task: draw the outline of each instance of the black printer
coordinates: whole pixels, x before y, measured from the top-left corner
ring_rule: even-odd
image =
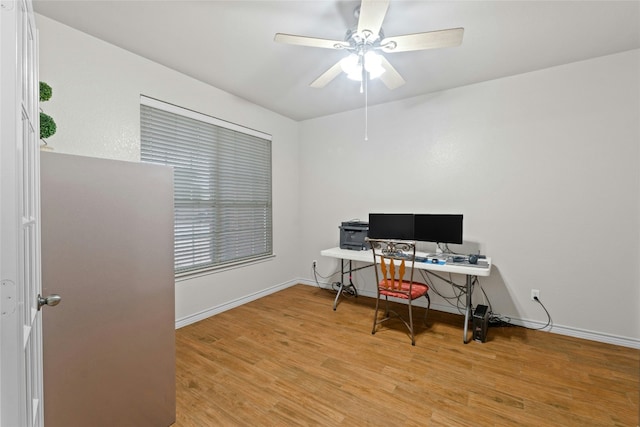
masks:
[[[340,249],[361,250],[367,250],[369,248],[365,241],[368,234],[369,225],[368,222],[354,221],[349,221],[345,222],[342,222],[340,228]]]

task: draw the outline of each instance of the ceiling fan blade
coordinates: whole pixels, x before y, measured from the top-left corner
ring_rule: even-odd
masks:
[[[389,0],[362,0],[358,22],[357,32],[361,33],[366,30],[370,31],[376,37],[378,36],[389,5]]]
[[[335,78],[342,73],[342,68],[339,61],[326,71],[310,84],[310,87],[317,88],[322,88],[325,86]]]
[[[324,39],[318,38],[294,35],[279,33],[277,33],[274,38],[274,42],[313,47],[336,49],[341,49],[349,46],[349,43],[344,41]]]
[[[455,28],[450,29],[412,34],[384,38],[380,43],[381,50],[387,53],[401,52],[428,49],[460,46],[462,42],[464,28]]]
[[[398,72],[384,56],[380,55],[381,59],[381,65],[386,71],[380,75],[379,79],[386,85],[388,89],[393,90],[405,84],[406,83],[402,76]]]

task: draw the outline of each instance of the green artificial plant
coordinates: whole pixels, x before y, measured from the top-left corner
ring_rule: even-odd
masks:
[[[40,112],[40,138],[43,139],[49,138],[51,136],[56,132],[57,128],[56,124],[52,117],[44,113]]]
[[[40,82],[39,84],[40,94],[40,101],[42,102],[47,101],[51,98],[52,94],[52,89],[48,84],[44,82]]]
[[[40,138],[44,140],[46,138],[50,137],[56,133],[57,127],[55,122],[52,117],[40,111]],[[44,82],[40,82],[39,88],[40,90],[40,97],[39,95],[40,102],[44,102],[49,100],[52,96],[52,88],[48,84]]]

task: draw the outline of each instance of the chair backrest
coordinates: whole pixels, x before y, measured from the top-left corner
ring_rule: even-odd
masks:
[[[379,288],[383,288],[392,291],[410,294],[413,281],[416,245],[415,241],[411,241],[388,239],[373,239],[367,238],[366,240],[371,247],[374,259],[374,263],[378,268],[375,269],[376,279]],[[410,286],[402,292],[402,283],[406,283]],[[408,278],[404,279],[408,269],[409,271]]]

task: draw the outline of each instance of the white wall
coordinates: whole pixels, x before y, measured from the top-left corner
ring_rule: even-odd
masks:
[[[318,258],[321,274],[333,273],[337,262],[319,257],[319,250],[338,245],[338,226],[341,221],[366,217],[371,212],[464,213],[464,237],[494,259],[494,269],[490,278],[481,280],[495,311],[531,325],[546,323],[546,316],[540,305],[530,300],[530,289],[538,289],[558,331],[597,339],[601,335],[635,345],[640,344],[639,290],[640,228],[640,51],[636,50],[369,108],[369,140],[364,142],[364,110],[360,110],[307,121],[301,124],[300,173],[300,216],[309,227],[302,227],[303,264]],[[355,275],[357,287],[365,293],[374,293],[372,273],[363,271]],[[444,300],[435,297],[436,306],[445,307]],[[479,291],[474,302],[482,302]],[[389,176],[405,182],[384,179]]]
[[[493,275],[481,282],[497,312],[533,324],[546,322],[543,310],[529,299],[530,288],[540,289],[541,299],[552,314],[557,331],[638,344],[640,324],[637,308],[640,303],[640,148],[640,83],[640,51],[632,51],[369,108],[369,141],[364,141],[364,110],[360,110],[298,123],[39,15],[41,78],[53,87],[54,97],[41,107],[58,122],[58,133],[48,140],[57,152],[135,161],[139,160],[139,97],[140,93],[273,134],[274,258],[270,261],[176,283],[176,317],[180,321],[230,305],[301,277],[310,277],[310,261],[317,258],[322,274],[334,271],[337,263],[320,257],[319,250],[338,245],[338,225],[344,220],[367,217],[369,212],[464,213],[465,251],[478,247],[494,259]],[[372,292],[370,271],[356,273],[356,284],[365,293]],[[397,187],[381,177],[392,173],[410,183]],[[435,297],[435,306],[445,309],[444,302]]]
[[[87,35],[43,16],[37,14],[37,24],[40,31],[40,78],[53,86],[53,98],[40,106],[57,121],[58,132],[47,141],[56,152],[139,162],[140,152],[139,127],[140,94],[145,95],[265,132],[272,135],[274,243],[275,258],[268,261],[176,283],[176,317],[179,322],[202,312],[233,304],[236,300],[249,297],[271,287],[287,283],[298,275],[297,250],[290,242],[298,240],[298,136],[298,123],[234,96]]]

